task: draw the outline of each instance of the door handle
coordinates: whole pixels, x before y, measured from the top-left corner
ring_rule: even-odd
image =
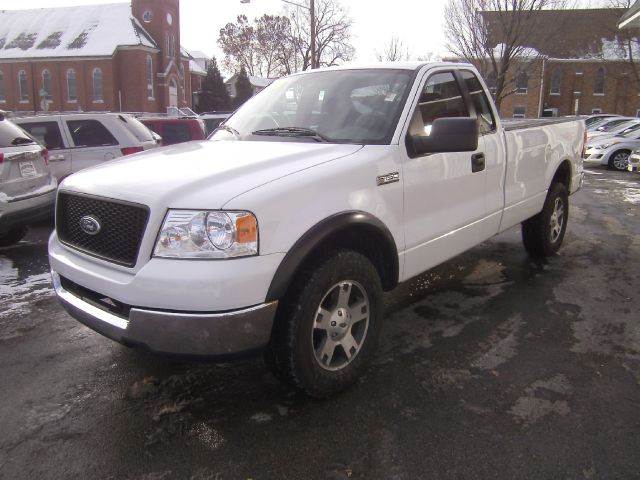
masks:
[[[50,155],[49,160],[51,162],[56,162],[63,161],[65,160],[65,156],[62,154],[58,154],[56,155]]]
[[[484,153],[480,152],[480,153],[473,154],[471,157],[471,163],[472,173],[483,171],[485,168],[485,157]]]

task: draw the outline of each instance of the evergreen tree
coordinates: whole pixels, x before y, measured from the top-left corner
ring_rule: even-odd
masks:
[[[246,71],[244,67],[242,67],[237,77],[236,82],[236,96],[234,99],[234,107],[237,108],[253,96],[253,90]]]
[[[212,57],[211,61],[208,62],[207,75],[203,81],[202,86],[202,90],[200,94],[198,107],[200,112],[211,111],[227,111],[231,110],[231,99],[229,95],[223,79],[217,64],[216,58]]]

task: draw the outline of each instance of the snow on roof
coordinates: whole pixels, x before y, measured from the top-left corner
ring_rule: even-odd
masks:
[[[189,62],[190,72],[195,74],[206,75],[207,73],[196,60],[191,59]]]
[[[157,48],[156,44],[152,38],[132,15],[130,5],[125,3],[90,5],[85,6],[23,10],[0,10],[0,59],[82,56],[110,56],[120,46],[143,46]]]
[[[195,59],[208,59],[211,58],[204,53],[204,52],[197,50],[188,50],[189,54]]]

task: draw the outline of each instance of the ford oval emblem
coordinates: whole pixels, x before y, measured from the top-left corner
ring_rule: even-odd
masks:
[[[94,217],[90,215],[86,215],[80,219],[80,227],[83,232],[89,235],[95,235],[100,232],[102,227],[99,221]]]

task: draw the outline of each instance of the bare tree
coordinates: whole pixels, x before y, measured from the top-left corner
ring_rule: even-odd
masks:
[[[245,15],[237,16],[237,23],[229,23],[220,30],[218,43],[225,55],[223,65],[227,71],[236,72],[244,67],[248,75],[254,76],[273,77],[286,73],[283,67],[283,59],[293,54],[293,48],[290,41],[291,27],[289,20],[285,17],[266,15],[266,14],[250,23]]]
[[[245,15],[237,16],[237,23],[228,23],[220,32],[218,43],[225,55],[223,64],[226,70],[235,72],[244,67],[248,75],[268,77],[280,76],[311,68],[310,8],[303,6],[309,4],[308,0],[302,0],[299,6],[287,6],[286,15],[280,16],[264,15],[250,23]],[[338,0],[315,0],[316,62],[319,66],[331,66],[353,59],[354,49],[351,43],[351,33],[352,21],[346,10]]]
[[[394,34],[385,46],[382,52],[375,51],[375,56],[378,61],[405,61],[411,58],[409,48],[405,46],[403,42],[398,35]]]
[[[624,51],[625,59],[629,62],[634,78],[636,84],[636,88],[640,89],[640,65],[638,65],[638,61],[637,54],[640,53],[640,39],[638,36],[640,29],[626,29],[617,31],[615,35],[622,46]],[[612,8],[629,9],[635,2],[635,0],[606,0],[605,7]]]
[[[318,66],[333,66],[352,59],[355,51],[351,43],[351,30],[353,22],[347,11],[338,0],[315,0],[316,53]],[[310,8],[288,5],[287,10],[287,15],[290,19],[292,27],[291,40],[296,55],[290,58],[285,68],[290,72],[311,69]],[[302,0],[302,5],[309,5],[309,0]]]
[[[449,0],[445,10],[445,31],[449,42],[448,47],[452,53],[476,65],[486,79],[492,71],[495,75],[494,96],[498,110],[503,99],[514,92],[520,66],[524,64],[531,66],[537,65],[541,53],[527,47],[528,39],[535,35],[539,39],[542,35],[551,42],[559,32],[557,26],[542,23],[542,18],[538,13],[543,10],[568,8],[567,0]]]

